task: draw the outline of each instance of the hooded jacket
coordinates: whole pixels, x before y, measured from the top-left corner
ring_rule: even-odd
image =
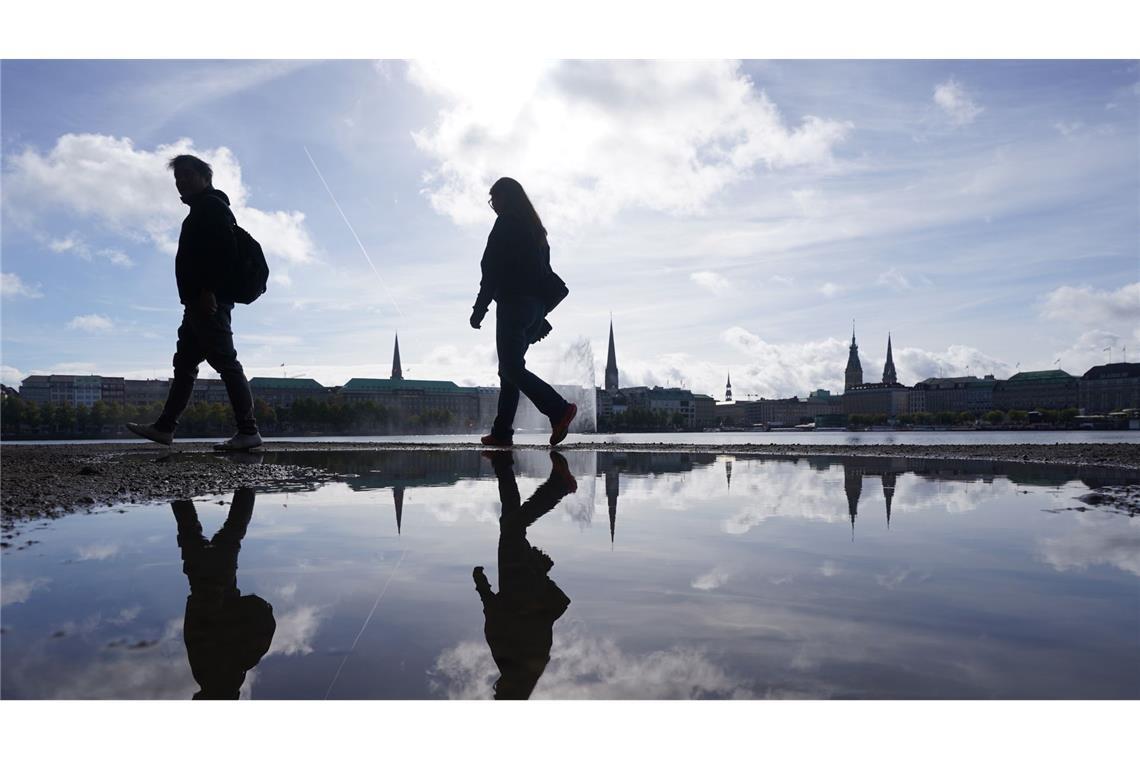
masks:
[[[196,303],[202,290],[213,291],[218,301],[224,303],[233,302],[223,292],[230,263],[236,259],[237,253],[233,229],[236,220],[229,208],[229,198],[223,191],[210,187],[183,200],[191,209],[182,224],[176,257],[176,282],[181,303],[187,305]]]

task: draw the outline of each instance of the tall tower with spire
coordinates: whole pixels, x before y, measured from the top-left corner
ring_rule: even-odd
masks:
[[[401,380],[403,379],[398,340],[398,332],[395,337],[395,339],[391,380]]]
[[[897,384],[897,376],[893,360],[890,333],[888,335],[888,343],[885,366],[884,367],[882,381],[885,384]]]
[[[854,386],[863,384],[863,374],[858,354],[858,349],[853,325],[852,340],[849,349],[849,357],[845,372],[845,391]]]
[[[728,373],[726,382],[725,401],[728,402],[732,402],[732,391],[730,373]]]
[[[616,355],[613,330],[612,317],[611,319],[609,337],[607,361],[605,372],[605,382],[604,389],[609,392],[615,392],[619,390],[618,370],[616,360]]]

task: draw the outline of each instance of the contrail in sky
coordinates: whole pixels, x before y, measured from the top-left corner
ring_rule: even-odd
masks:
[[[362,253],[378,279],[388,298],[397,311],[401,321],[403,321],[403,315],[401,310],[388,289],[383,278],[378,271],[364,246],[341,207],[306,146],[303,146],[304,151],[333,203],[358,245]]]

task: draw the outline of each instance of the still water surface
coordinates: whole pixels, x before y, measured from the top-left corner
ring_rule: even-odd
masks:
[[[1090,443],[1140,443],[1140,430],[1093,431],[1089,430],[987,431],[956,430],[904,431],[863,431],[819,430],[821,431],[754,432],[569,434],[566,444],[673,444],[690,446],[713,445],[887,445],[1051,445],[1055,443],[1085,444]],[[387,445],[402,443],[427,444],[478,444],[482,433],[461,435],[339,436],[287,436],[266,438],[266,448],[272,448],[275,443],[296,442],[319,443],[373,443]],[[85,444],[115,443],[129,445],[147,444],[134,436],[127,438],[84,440],[4,441],[3,445]],[[548,445],[549,432],[517,432],[513,439],[516,444]],[[177,438],[175,444],[217,442],[221,436],[202,438]]]
[[[1137,479],[1056,467],[840,457],[776,458],[682,454],[569,451],[566,470],[545,451],[523,451],[492,461],[473,450],[266,453],[264,461],[315,464],[339,473],[337,481],[285,493],[247,490],[195,500],[132,506],[58,519],[26,531],[2,554],[2,698],[163,699],[221,696],[262,699],[717,698],[1139,698],[1140,683],[1140,522],[1126,507],[1090,506],[1076,499],[1094,487]]]

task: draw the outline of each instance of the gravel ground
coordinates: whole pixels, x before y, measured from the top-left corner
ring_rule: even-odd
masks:
[[[289,464],[263,464],[258,454],[213,455],[208,444],[181,444],[172,449],[150,444],[77,444],[0,446],[0,490],[4,539],[12,538],[20,523],[113,506],[224,493],[240,486],[289,491],[337,478],[332,472]],[[823,445],[755,444],[734,445],[604,444],[591,443],[562,446],[571,450],[626,451],[686,451],[724,454],[777,455],[839,455],[1058,464],[1135,472],[1140,483],[1140,444],[968,445]],[[400,449],[413,450],[481,448],[478,444],[441,444],[389,445],[342,443],[269,442],[264,449],[275,452]],[[519,446],[540,449],[544,446]]]

